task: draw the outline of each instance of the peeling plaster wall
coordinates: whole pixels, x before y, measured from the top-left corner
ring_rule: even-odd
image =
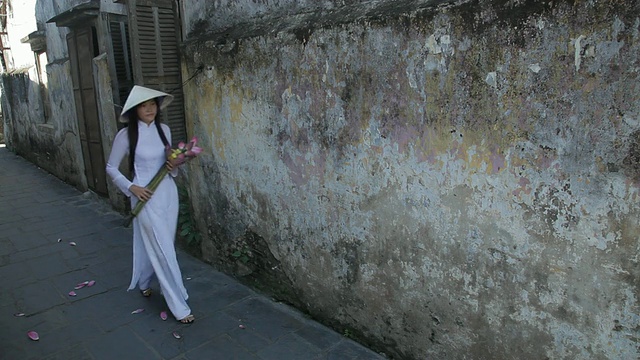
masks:
[[[8,22],[8,32],[12,40],[10,46],[14,64],[20,64],[20,69],[10,69],[3,77],[4,110],[10,113],[7,123],[12,132],[6,136],[11,138],[8,143],[10,149],[63,180],[83,190],[87,189],[77,124],[69,62],[66,47],[67,28],[60,28],[45,22],[56,14],[56,7],[65,5],[60,1],[24,1],[19,4],[12,3],[12,16]],[[35,64],[34,55],[28,43],[21,43],[20,40],[38,29],[45,30],[48,64],[43,64],[46,68],[48,82],[46,86],[49,93],[50,109],[50,117],[45,121],[44,112]],[[25,22],[30,26],[22,26]]]
[[[184,87],[188,125],[208,151],[191,164],[190,185],[194,209],[206,238],[202,245],[204,258],[241,274],[268,274],[289,291],[289,299],[322,320],[393,357],[411,359],[494,359],[498,358],[607,359],[637,359],[640,322],[638,303],[640,144],[640,5],[634,2],[595,2],[473,1],[445,8],[423,8],[427,2],[404,1],[404,15],[362,17],[343,23],[292,22],[286,27],[257,33],[245,23],[272,24],[271,8],[278,20],[282,4],[316,13],[342,2],[246,1],[195,1],[186,13],[185,78],[203,64],[205,71]],[[231,22],[219,28],[201,19],[212,13]],[[246,13],[256,17],[233,28],[233,20]],[[381,10],[392,1],[376,1]],[[349,2],[356,7],[375,2]],[[241,263],[234,251],[247,256]]]

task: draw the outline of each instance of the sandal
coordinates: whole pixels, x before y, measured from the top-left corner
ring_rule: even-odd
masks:
[[[195,317],[191,314],[188,315],[182,319],[178,320],[182,323],[185,324],[189,324],[194,322],[195,321]]]
[[[152,289],[151,288],[147,288],[149,289],[141,290],[141,292],[142,296],[146,297],[150,297],[152,293]]]

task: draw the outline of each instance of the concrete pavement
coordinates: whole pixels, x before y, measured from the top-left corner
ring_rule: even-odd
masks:
[[[131,229],[123,228],[124,217],[91,194],[84,194],[0,146],[0,359],[20,360],[27,359],[273,359],[384,359],[380,355],[313,321],[291,307],[275,302],[181,251],[178,255],[196,322],[189,325],[180,324],[170,315],[165,322],[159,316],[160,312],[168,309],[157,292],[149,298],[143,298],[138,291],[127,292],[131,268]],[[76,284],[95,279],[95,285],[74,290]],[[33,341],[26,334],[32,330],[38,332],[41,340]],[[131,312],[141,308],[145,310],[135,315]],[[180,339],[174,337],[172,332],[178,332]],[[68,296],[73,289],[77,296]]]

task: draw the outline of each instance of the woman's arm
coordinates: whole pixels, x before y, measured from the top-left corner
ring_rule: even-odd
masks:
[[[123,159],[129,153],[129,144],[126,127],[118,132],[114,140],[113,146],[106,166],[106,171],[118,189],[128,197],[132,197],[132,192],[128,189],[134,184],[119,171],[119,166]]]

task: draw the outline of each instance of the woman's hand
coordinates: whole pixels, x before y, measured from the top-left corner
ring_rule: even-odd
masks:
[[[137,198],[142,201],[148,201],[154,193],[152,191],[144,187],[142,187],[135,185],[131,185],[129,189],[130,192]]]
[[[179,166],[179,159],[174,159],[170,158],[166,161],[165,165],[168,171],[172,172],[171,171]]]

